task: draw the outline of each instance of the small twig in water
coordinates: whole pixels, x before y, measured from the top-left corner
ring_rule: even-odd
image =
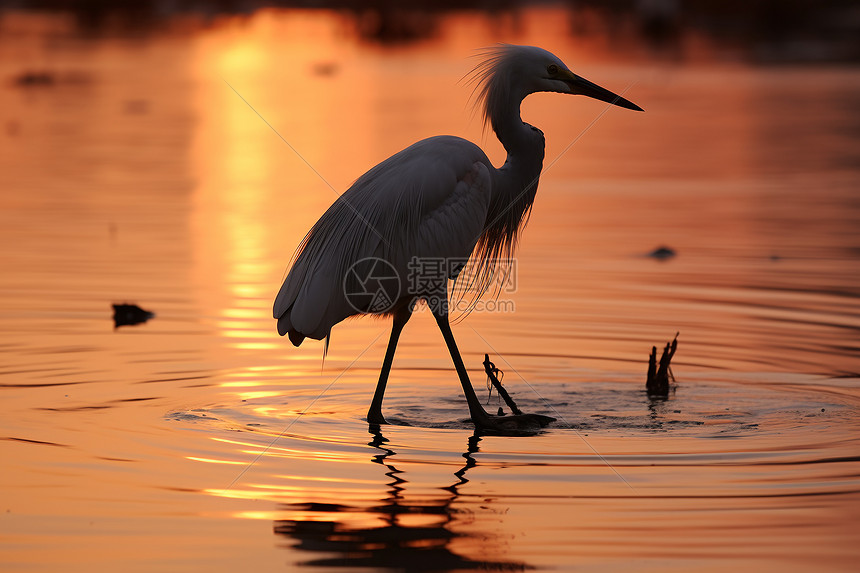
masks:
[[[485,359],[483,363],[488,377],[488,382],[492,384],[496,389],[499,394],[511,410],[514,415],[522,415],[522,413],[501,383],[499,379],[499,374],[504,374],[489,359],[488,354],[485,354]]]

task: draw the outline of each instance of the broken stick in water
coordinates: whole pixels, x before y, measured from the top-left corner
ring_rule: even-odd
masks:
[[[671,343],[667,343],[664,349],[658,367],[656,358],[657,350],[656,346],[653,347],[649,358],[649,363],[646,384],[646,391],[650,397],[668,397],[670,388],[670,381],[674,382],[674,377],[671,370],[670,363],[677,349],[677,338],[680,333],[676,333],[675,337]]]
[[[488,354],[485,354],[485,359],[483,363],[488,377],[488,385],[490,384],[495,387],[498,393],[509,407],[514,415],[521,415],[522,413],[501,383],[499,376],[501,372],[489,358]]]

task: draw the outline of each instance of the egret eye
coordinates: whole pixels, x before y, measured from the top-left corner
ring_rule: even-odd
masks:
[[[558,66],[554,64],[550,64],[547,68],[547,72],[552,76],[555,76],[558,72]]]

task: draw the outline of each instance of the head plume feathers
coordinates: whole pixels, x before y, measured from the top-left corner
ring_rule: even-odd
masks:
[[[499,109],[502,104],[510,98],[511,76],[513,72],[511,62],[513,56],[524,47],[508,44],[496,44],[498,45],[481,49],[474,55],[481,60],[466,76],[467,82],[473,86],[471,98],[475,109],[481,108],[483,125],[493,127],[493,111]]]
[[[513,111],[518,115],[520,102],[530,93],[544,90],[531,82],[533,73],[532,67],[536,61],[553,63],[563,68],[564,64],[553,54],[539,47],[522,45],[499,44],[479,50],[475,56],[482,59],[464,78],[473,86],[472,97],[474,108],[481,107],[484,124],[492,127],[498,135],[499,122],[505,120]]]

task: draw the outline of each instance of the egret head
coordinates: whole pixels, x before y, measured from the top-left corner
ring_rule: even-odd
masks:
[[[640,107],[626,99],[575,74],[555,55],[539,47],[502,44],[481,52],[482,60],[472,71],[471,78],[476,84],[478,102],[483,104],[485,121],[492,122],[497,114],[508,112],[505,108],[514,105],[518,107],[523,98],[530,94],[538,92],[553,92],[576,95],[583,95],[631,110],[644,111]]]

